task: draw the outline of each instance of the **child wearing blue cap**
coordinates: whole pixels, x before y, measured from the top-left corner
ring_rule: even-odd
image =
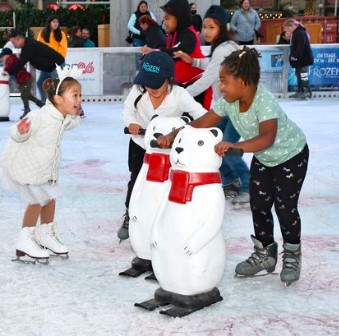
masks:
[[[171,56],[161,51],[153,51],[143,57],[140,70],[134,80],[134,84],[124,103],[123,117],[124,123],[132,135],[129,144],[128,160],[129,170],[131,174],[128,186],[125,204],[126,210],[122,225],[118,232],[118,236],[120,240],[128,239],[129,235],[128,231],[129,225],[129,215],[128,211],[131,194],[137,177],[142,165],[145,152],[144,140],[143,136],[138,135],[139,129],[146,129],[149,123],[154,115],[166,116],[171,117],[176,116],[180,117],[184,113],[188,113],[194,120],[207,112],[185,89],[179,86],[174,83],[174,62]]]

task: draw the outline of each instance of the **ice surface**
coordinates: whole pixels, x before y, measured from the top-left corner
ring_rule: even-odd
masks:
[[[121,114],[122,104],[88,103],[83,106],[86,117],[78,128],[65,133],[62,144],[63,154],[60,183],[64,188],[66,194],[57,203],[56,219],[64,241],[70,249],[70,259],[65,261],[58,258],[51,258],[50,265],[24,265],[11,262],[25,206],[17,197],[0,188],[1,233],[0,274],[0,335],[23,336],[85,336],[89,335],[168,336],[220,336],[231,335],[242,336],[339,335],[339,168],[339,99],[320,99],[309,101],[280,101],[283,107],[291,119],[295,120],[306,133],[311,153],[308,173],[300,199],[300,210],[302,221],[303,266],[300,281],[287,288],[280,281],[279,274],[245,279],[234,278],[234,269],[237,263],[248,257],[252,250],[250,236],[252,232],[251,216],[249,210],[233,210],[229,203],[225,214],[224,231],[227,248],[227,262],[224,276],[219,287],[224,300],[205,309],[180,319],[174,319],[159,314],[159,310],[148,312],[134,307],[134,303],[150,299],[158,287],[157,283],[144,280],[143,276],[133,279],[118,276],[119,272],[129,267],[134,255],[128,240],[120,244],[116,235],[124,210],[124,198],[128,179],[127,158],[128,135],[124,135]],[[12,99],[11,122],[0,123],[0,148],[1,152],[8,135],[8,129],[22,112],[19,100]],[[281,237],[278,224],[275,231],[281,253]],[[276,271],[280,273],[281,263],[280,259]],[[251,156],[247,154],[245,159],[249,162]]]

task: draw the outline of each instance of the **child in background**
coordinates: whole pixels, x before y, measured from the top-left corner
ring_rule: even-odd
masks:
[[[38,107],[41,107],[45,104],[31,93],[32,83],[32,79],[31,74],[27,71],[25,67],[22,67],[18,72],[13,75],[17,83],[24,106],[24,113],[20,117],[20,119],[24,118],[30,111],[29,100],[33,101]],[[12,50],[8,48],[3,48],[0,54],[0,58],[5,65],[4,69],[3,74],[8,75],[8,71],[18,62],[17,56],[13,54]]]
[[[213,90],[213,103],[222,97],[219,87],[219,71],[220,65],[226,56],[232,52],[239,49],[239,45],[229,39],[227,29],[228,15],[224,8],[218,5],[212,5],[206,12],[204,17],[202,34],[206,42],[211,45],[210,55],[204,59],[196,59],[181,51],[173,53],[175,56],[180,58],[189,64],[204,70],[202,77],[192,84],[185,88],[192,96],[196,96],[211,86]],[[236,207],[242,207],[249,204],[249,170],[245,162],[241,157],[235,156],[224,156],[220,170],[226,200],[227,199],[232,199],[232,204]],[[223,141],[234,142],[240,141],[240,134],[236,131],[229,118],[226,116],[218,126],[223,132]]]
[[[160,51],[153,51],[143,57],[140,70],[134,80],[134,84],[124,103],[123,118],[125,126],[127,126],[132,135],[129,144],[128,160],[129,170],[131,174],[125,202],[126,210],[123,223],[118,232],[118,237],[122,240],[129,238],[129,215],[128,211],[131,194],[137,177],[142,166],[145,152],[144,137],[138,134],[140,129],[146,129],[153,116],[156,114],[162,116],[180,116],[187,112],[195,119],[207,112],[203,107],[190,96],[184,88],[174,84],[174,61],[170,56]]]
[[[257,50],[244,46],[244,48],[234,52],[223,60],[220,69],[220,89],[223,95],[208,113],[190,123],[195,127],[211,127],[217,125],[227,115],[236,129],[244,140],[236,143],[222,142],[216,145],[215,150],[221,156],[230,148],[240,148],[247,152],[254,152],[250,169],[250,202],[255,236],[251,236],[254,244],[254,251],[248,259],[238,264],[235,271],[238,276],[251,277],[262,271],[270,273],[274,271],[277,263],[278,255],[278,246],[274,239],[274,224],[271,210],[274,205],[283,238],[283,267],[280,275],[281,281],[288,285],[299,279],[301,268],[301,222],[298,210],[298,201],[300,193],[307,170],[309,151],[304,133],[295,123],[288,119],[274,96],[259,83],[260,76],[259,55]],[[156,140],[161,147],[169,147],[179,130],[175,130],[166,136],[161,136]]]
[[[179,85],[186,87],[194,82],[201,76],[202,70],[185,62],[180,58],[175,57],[174,53],[180,50],[181,51],[186,53],[193,58],[200,59],[204,58],[201,48],[199,33],[196,32],[192,24],[192,20],[189,3],[185,0],[170,0],[163,6],[160,7],[165,13],[163,19],[163,25],[167,33],[166,47],[158,49],[174,57],[175,65],[175,69],[174,78]],[[209,88],[201,94],[196,96],[195,99],[203,105],[207,109],[209,109],[211,105],[212,90]],[[154,49],[147,47],[143,47],[140,51],[145,55]]]
[[[68,257],[68,249],[61,241],[54,221],[56,198],[62,193],[58,183],[58,171],[60,159],[60,140],[64,131],[73,128],[79,124],[80,120],[81,86],[75,78],[75,70],[64,69],[64,71],[58,71],[59,77],[54,79],[49,78],[44,83],[44,88],[50,102],[40,109],[29,113],[26,117],[11,127],[9,141],[5,147],[2,159],[2,166],[1,177],[5,188],[16,190],[24,201],[28,202],[22,222],[22,228],[16,246],[17,261],[30,262],[41,261],[48,263],[49,251],[64,257]],[[25,256],[31,257],[36,260],[20,259]],[[36,225],[40,216],[41,225]]]

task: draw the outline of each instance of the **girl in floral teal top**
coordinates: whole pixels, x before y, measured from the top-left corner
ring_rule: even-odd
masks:
[[[237,276],[253,276],[263,272],[272,273],[276,268],[278,247],[274,239],[274,226],[272,210],[273,204],[278,218],[283,239],[283,267],[280,277],[283,282],[288,285],[299,279],[301,266],[301,223],[298,208],[298,200],[307,169],[309,152],[304,133],[293,121],[289,120],[272,94],[259,83],[260,76],[259,55],[256,49],[252,49],[245,46],[241,49],[233,52],[222,62],[219,73],[220,77],[220,89],[223,95],[208,113],[190,123],[195,127],[211,127],[216,125],[224,116],[228,116],[243,140],[237,143],[221,142],[215,146],[215,151],[222,156],[229,148],[240,148],[247,152],[254,153],[250,169],[250,200],[254,230],[252,238],[254,245],[254,251],[248,259],[238,264],[235,270]],[[166,136],[157,138],[159,145],[165,147],[170,145],[178,131],[177,130]]]

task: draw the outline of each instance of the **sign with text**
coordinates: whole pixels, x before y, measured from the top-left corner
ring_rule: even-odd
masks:
[[[71,68],[76,66],[81,69],[83,69],[83,75],[78,79],[82,86],[82,96],[91,95],[102,95],[102,81],[100,80],[102,77],[102,66],[100,66],[101,62],[101,54],[94,47],[93,51],[86,48],[86,53],[83,49],[80,48],[76,50],[69,50],[68,54],[66,58],[66,65],[70,66]]]

